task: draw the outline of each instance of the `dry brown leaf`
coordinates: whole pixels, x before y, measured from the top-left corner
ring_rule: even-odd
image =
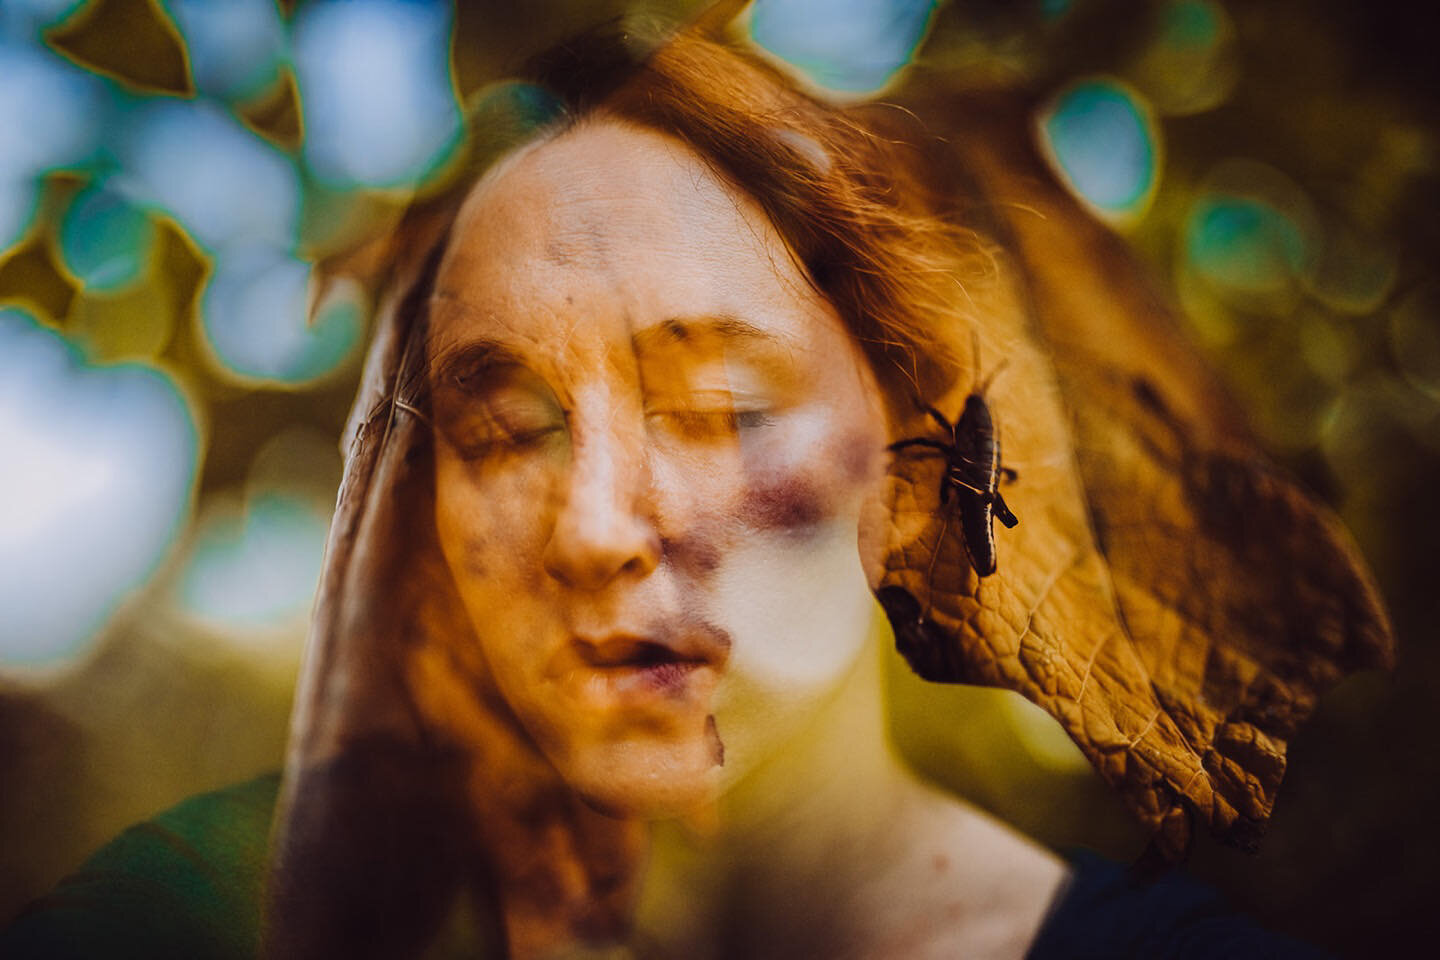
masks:
[[[908,661],[926,679],[987,684],[1016,690],[1051,713],[1154,835],[1157,852],[1174,859],[1187,849],[1193,813],[1231,843],[1252,843],[1269,817],[1285,764],[1285,746],[1324,690],[1348,671],[1392,663],[1394,642],[1383,607],[1360,557],[1334,516],[1264,458],[1120,240],[1083,213],[1040,167],[1023,133],[1009,118],[1025,115],[1011,105],[999,110],[950,110],[974,124],[954,135],[973,195],[990,198],[989,222],[979,226],[1004,246],[1002,274],[1022,279],[1002,294],[973,365],[981,377],[1005,361],[986,396],[1002,442],[1003,463],[1020,474],[1003,492],[1021,524],[997,531],[999,572],[981,579],[970,566],[954,509],[939,506],[940,459],[900,453],[893,472],[891,542],[879,593]],[[935,405],[953,418],[976,384],[962,381]],[[919,415],[906,435],[934,434],[934,426]],[[955,331],[957,352],[969,353],[969,331]]]

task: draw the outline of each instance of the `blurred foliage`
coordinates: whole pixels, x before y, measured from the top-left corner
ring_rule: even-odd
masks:
[[[91,364],[138,363],[171,380],[189,404],[202,438],[187,523],[144,585],[112,596],[113,617],[87,656],[38,672],[0,672],[0,780],[23,787],[4,790],[0,920],[124,824],[196,792],[278,764],[290,686],[305,626],[291,599],[256,632],[263,603],[226,625],[185,611],[218,577],[272,548],[246,539],[281,516],[326,516],[340,465],[332,446],[355,388],[365,304],[340,304],[336,328],[305,326],[308,265],[385,229],[410,196],[446,176],[459,104],[515,92],[498,86],[525,58],[584,26],[624,13],[678,22],[709,5],[698,0],[544,0],[528,3],[356,3],[378,17],[424,8],[422,81],[374,115],[431,117],[384,166],[336,168],[316,152],[320,136],[353,153],[379,134],[344,93],[356,63],[412,63],[324,0],[235,4],[253,15],[241,33],[205,18],[224,4],[153,0],[7,1],[0,9],[0,129],[0,276],[0,306],[19,307],[68,339]],[[1355,955],[1395,952],[1433,923],[1431,865],[1440,858],[1440,754],[1427,746],[1437,722],[1440,602],[1428,556],[1440,533],[1440,302],[1436,100],[1440,74],[1424,25],[1402,5],[1321,0],[956,0],[938,5],[896,1],[853,5],[903,37],[839,30],[837,42],[873,48],[862,89],[894,75],[887,92],[1021,88],[1046,107],[1035,119],[1039,146],[1079,196],[1118,227],[1153,269],[1277,456],[1340,510],[1378,574],[1401,634],[1401,667],[1394,677],[1361,676],[1339,688],[1295,745],[1272,836],[1257,859],[1202,846],[1194,866],[1270,921]],[[1025,735],[1027,719],[984,692],[923,690],[896,677],[897,737],[922,769],[1051,843],[1088,841],[1124,857],[1136,844],[1095,782]],[[755,6],[760,42],[781,55],[800,48],[816,83],[836,85],[834,60],[786,42],[785,0]],[[291,537],[296,571],[316,568],[317,538]],[[966,733],[929,731],[922,717],[970,717]],[[324,59],[348,30],[352,61],[337,73]],[[244,36],[246,57],[227,59],[215,36]],[[274,470],[276,437],[288,437],[283,471]]]

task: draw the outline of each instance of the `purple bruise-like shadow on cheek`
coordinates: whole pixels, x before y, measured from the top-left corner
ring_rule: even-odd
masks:
[[[807,455],[778,458],[778,462],[754,464],[746,469],[748,481],[740,511],[741,520],[753,528],[801,533],[828,519],[837,504],[848,501],[850,489],[868,481],[876,459],[875,444],[860,432],[852,432],[820,445]]]

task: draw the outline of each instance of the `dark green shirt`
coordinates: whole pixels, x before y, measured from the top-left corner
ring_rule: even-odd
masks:
[[[90,858],[46,896],[23,910],[0,936],[0,957],[7,958],[216,958],[253,958],[257,951],[268,836],[280,778],[278,772],[227,789],[192,797],[152,819],[130,828]]]

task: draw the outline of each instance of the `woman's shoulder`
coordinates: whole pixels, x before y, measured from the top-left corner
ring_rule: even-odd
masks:
[[[0,953],[7,957],[254,957],[258,946],[259,914],[267,858],[268,836],[281,777],[276,772],[227,788],[189,798],[153,818],[129,828],[95,854],[50,893],[26,907],[0,936]]]
[[[28,906],[0,936],[0,956],[21,958],[190,956],[200,958],[253,957],[257,951],[268,836],[281,778],[276,773],[189,799],[127,830],[95,854],[46,896]],[[1099,960],[1103,958],[1271,958],[1313,960],[1327,956],[1316,948],[1272,932],[1235,910],[1216,889],[1177,871],[1146,879],[1132,868],[1087,851],[1071,851],[1068,871],[1026,956],[1031,960]]]
[[[1266,929],[1249,917],[1236,911],[1218,890],[1175,869],[1156,876],[1145,876],[1135,869],[1085,850],[1069,853],[1071,871],[1027,956],[1028,960],[1095,960],[1138,957],[1181,960],[1267,958],[1278,960],[1317,960],[1329,956],[1317,948]]]

